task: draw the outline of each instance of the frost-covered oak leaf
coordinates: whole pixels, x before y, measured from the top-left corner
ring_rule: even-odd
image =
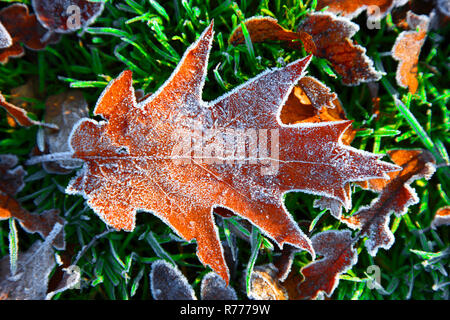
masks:
[[[428,150],[392,150],[388,152],[389,156],[396,164],[402,167],[402,171],[389,173],[391,178],[388,182],[375,179],[370,183],[374,185],[374,189],[381,189],[380,196],[372,201],[371,206],[364,207],[350,217],[343,217],[340,219],[353,229],[361,229],[359,235],[368,237],[364,244],[371,255],[375,256],[379,248],[389,249],[395,241],[394,236],[390,230],[389,225],[391,212],[400,215],[405,214],[409,206],[414,205],[420,201],[414,189],[409,186],[414,181],[421,178],[430,179],[435,171],[435,159]]]
[[[280,120],[280,109],[296,82],[302,77],[311,57],[298,60],[282,68],[268,70],[212,102],[204,102],[201,97],[207,70],[207,62],[213,38],[212,23],[194,44],[189,47],[171,76],[158,91],[140,103],[136,102],[130,71],[125,71],[107,86],[97,103],[93,114],[102,116],[106,121],[81,120],[75,128],[70,139],[73,157],[84,161],[83,167],[67,188],[67,193],[83,195],[89,204],[105,223],[115,228],[130,231],[134,229],[136,211],[141,210],[153,213],[169,225],[179,235],[188,241],[196,239],[198,258],[228,282],[229,276],[213,215],[214,208],[223,207],[250,221],[281,247],[286,243],[314,254],[310,241],[287,212],[282,200],[285,193],[293,190],[328,196],[346,203],[350,200],[342,187],[348,182],[385,177],[385,172],[396,170],[396,166],[380,161],[379,156],[345,146],[340,141],[341,134],[350,126],[350,121],[343,121],[315,124],[283,125]]]

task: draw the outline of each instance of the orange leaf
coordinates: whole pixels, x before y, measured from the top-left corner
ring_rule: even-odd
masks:
[[[102,13],[104,6],[104,2],[92,2],[85,0],[32,0],[32,5],[39,21],[44,27],[53,32],[64,33],[73,32],[81,28],[86,27],[94,22],[97,17]]]
[[[417,74],[418,70],[417,66],[422,45],[424,44],[428,29],[429,21],[429,17],[422,15],[418,16],[408,10],[407,17],[407,21],[411,31],[403,31],[397,38],[392,50],[392,57],[399,62],[396,74],[396,78],[398,85],[405,88],[408,87],[410,93],[414,94],[417,90],[418,86]],[[419,31],[415,31],[418,27]]]
[[[23,56],[25,51],[21,45],[22,42],[27,48],[34,50],[42,50],[49,44],[58,42],[60,37],[57,35],[52,35],[43,40],[47,32],[39,23],[34,14],[29,14],[28,7],[23,4],[13,4],[0,10],[0,22],[8,32],[12,40],[12,42],[10,46],[0,49],[0,63],[6,64],[10,57],[19,57]]]
[[[365,243],[367,250],[374,257],[380,247],[387,249],[391,247],[394,242],[394,236],[389,228],[390,214],[393,212],[399,215],[405,214],[409,206],[416,204],[419,200],[414,189],[410,188],[410,183],[418,179],[423,178],[429,179],[433,174],[435,170],[435,160],[431,153],[425,150],[392,150],[387,153],[397,165],[402,166],[402,171],[389,173],[391,179],[387,182],[374,179],[373,183],[379,183],[378,188],[382,188],[380,196],[373,201],[370,206],[361,209],[353,215],[349,217],[343,217],[340,219],[353,229],[360,229],[360,236],[366,236],[369,238]]]
[[[347,204],[349,199],[343,187],[346,183],[375,177],[384,178],[385,172],[397,170],[396,166],[379,161],[380,156],[345,146],[339,141],[342,134],[351,124],[347,121],[307,124],[283,125],[279,118],[280,109],[296,82],[302,77],[311,57],[295,61],[283,68],[266,71],[212,102],[204,102],[201,98],[213,35],[212,23],[194,44],[188,49],[170,78],[156,93],[137,104],[132,85],[132,73],[126,70],[107,86],[97,103],[94,113],[103,117],[107,121],[81,120],[72,133],[70,143],[74,152],[73,157],[84,161],[84,165],[66,189],[67,193],[83,195],[94,210],[108,225],[129,231],[134,230],[136,210],[142,210],[154,213],[170,226],[187,241],[196,239],[198,258],[228,282],[228,271],[212,214],[215,207],[224,207],[253,223],[281,247],[287,243],[314,254],[310,242],[286,210],[282,202],[284,193],[294,190],[329,196]]]

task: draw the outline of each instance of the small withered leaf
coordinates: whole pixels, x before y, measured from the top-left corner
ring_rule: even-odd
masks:
[[[46,299],[49,277],[56,264],[54,253],[52,245],[56,236],[61,233],[62,225],[57,224],[43,242],[38,240],[25,252],[19,254],[17,265],[18,265],[16,273],[12,275],[10,272],[10,261],[8,255],[0,260],[0,297],[9,300],[42,300]]]
[[[43,26],[52,32],[63,33],[73,32],[82,28],[84,28],[93,23],[102,12],[104,8],[104,2],[92,2],[85,0],[32,0],[32,5],[39,21]]]
[[[353,246],[353,239],[349,230],[344,230],[340,231],[334,230],[328,230],[315,235],[311,238],[315,252],[323,258],[312,262],[301,269],[301,273],[305,279],[299,282],[299,276],[295,275],[288,277],[284,283],[285,286],[290,288],[289,293],[289,298],[293,300],[300,299],[316,299],[322,291],[329,297],[332,295],[339,282],[339,275],[352,268],[357,262],[358,257],[356,249]]]
[[[396,80],[398,85],[405,88],[408,88],[410,93],[414,94],[417,90],[418,86],[418,82],[417,77],[419,56],[427,35],[428,27],[430,20],[428,16],[422,15],[416,15],[410,11],[407,12],[407,20],[410,30],[401,32],[398,36],[392,50],[392,57],[399,62],[396,73]]]
[[[286,291],[280,283],[277,277],[277,270],[273,265],[269,264],[270,265],[259,266],[255,267],[252,273],[251,278],[250,289],[248,293],[249,298],[256,300],[288,300],[288,296]]]
[[[164,260],[158,260],[153,262],[150,274],[150,286],[152,295],[155,300],[197,300],[194,291],[183,274],[175,266]]]
[[[24,182],[24,177],[26,173],[22,166],[17,166],[18,162],[17,156],[10,154],[2,154],[0,157],[0,191],[13,196],[22,190],[25,185]]]
[[[4,64],[7,63],[10,57],[20,57],[24,55],[25,51],[22,44],[26,47],[33,50],[42,50],[49,44],[58,42],[60,38],[58,35],[51,35],[46,38],[47,30],[41,26],[34,14],[29,14],[28,7],[24,4],[16,3],[4,8],[0,12],[0,22],[8,32],[12,40],[12,44],[7,47],[0,49],[0,63]]]
[[[70,147],[68,141],[74,125],[81,119],[89,116],[89,111],[87,103],[81,91],[77,90],[70,90],[48,97],[45,103],[46,107],[45,121],[49,124],[53,124],[59,128],[59,130],[45,128],[45,142],[49,153],[55,153],[70,152]],[[48,173],[66,174],[71,172],[71,170],[80,166],[79,161],[67,160],[62,160],[53,162],[44,162],[43,167]]]
[[[450,223],[450,206],[446,206],[437,210],[435,215],[431,223],[431,227],[434,229],[437,227],[444,225],[449,225]]]
[[[311,36],[317,50],[315,54],[317,56],[326,59],[330,62],[337,73],[342,76],[342,82],[346,85],[357,85],[363,82],[370,82],[379,80],[382,74],[374,69],[373,62],[366,54],[366,49],[363,47],[354,43],[351,39],[356,32],[359,31],[359,26],[348,19],[343,17],[338,17],[331,13],[312,13],[305,18],[296,30],[305,32]]]
[[[388,174],[391,178],[388,182],[384,181],[380,181],[378,186],[381,190],[380,196],[372,201],[371,206],[364,207],[350,217],[341,217],[341,221],[345,222],[350,227],[356,229],[361,229],[359,235],[368,237],[364,244],[371,255],[375,256],[379,248],[389,249],[395,241],[394,236],[389,228],[390,215],[393,213],[400,215],[405,214],[409,206],[416,204],[419,200],[415,191],[409,185],[414,181],[422,178],[429,179],[435,173],[435,159],[429,151],[419,149],[415,150],[399,150],[390,150],[388,153],[393,162],[402,167],[401,172],[392,172]],[[377,179],[372,183],[377,183]]]
[[[366,10],[369,17],[373,19],[381,19],[387,14],[394,8],[405,4],[410,0],[318,0],[316,10],[321,10],[327,6],[327,11],[344,16],[348,18],[352,19],[357,16],[362,12]]]
[[[244,21],[246,27],[249,33],[252,42],[254,43],[268,41],[285,41],[287,45],[295,49],[299,49],[303,46],[307,52],[315,53],[316,49],[311,37],[311,36],[304,32],[296,32],[288,30],[279,25],[276,19],[269,17],[253,17]],[[232,33],[229,39],[229,43],[235,46],[239,44],[245,43],[245,38],[241,26],[238,26]]]
[[[34,120],[29,117],[28,116],[26,110],[16,106],[14,104],[7,102],[5,98],[0,92],[0,107],[3,107],[15,120],[19,125],[27,127],[31,126],[36,125],[42,126],[54,129],[58,129],[59,128],[55,125],[46,123]]]

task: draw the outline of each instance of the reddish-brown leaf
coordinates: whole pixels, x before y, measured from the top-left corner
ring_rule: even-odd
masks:
[[[269,17],[254,17],[246,20],[245,25],[249,33],[252,42],[277,41],[284,41],[291,47],[295,49],[300,49],[303,45],[307,52],[315,53],[315,46],[310,35],[304,32],[294,32],[286,29],[279,25],[276,19]],[[229,39],[229,44],[236,45],[245,43],[245,38],[241,26],[238,26],[232,33]]]
[[[43,26],[52,32],[61,33],[65,33],[72,32],[85,27],[93,23],[98,16],[102,13],[104,6],[104,2],[92,2],[85,0],[32,0],[32,5],[39,21]]]
[[[449,225],[450,223],[450,206],[446,206],[437,210],[437,211],[431,223],[431,227],[434,229],[437,227],[444,225]]]
[[[24,177],[26,173],[22,166],[17,166],[18,162],[17,156],[13,155],[4,154],[0,156],[0,191],[13,196],[20,192],[24,186]]]
[[[204,276],[202,280],[200,288],[200,292],[201,300],[237,300],[236,291],[230,286],[217,274],[213,272],[210,272]]]
[[[317,49],[315,55],[319,57],[327,59],[332,65],[338,74],[342,76],[342,82],[347,85],[357,85],[363,82],[377,81],[381,78],[381,74],[374,69],[372,61],[367,57],[365,48],[354,43],[351,39],[355,33],[359,30],[359,26],[346,18],[338,17],[331,13],[311,13],[300,25],[297,31],[302,31],[310,34]]]
[[[378,184],[377,188],[382,188],[380,196],[373,201],[370,206],[364,207],[350,217],[342,217],[341,220],[354,229],[360,229],[360,236],[367,236],[368,240],[364,243],[370,255],[375,256],[379,247],[389,249],[395,241],[394,236],[389,228],[390,214],[393,212],[399,215],[405,214],[409,206],[416,204],[419,200],[414,189],[409,186],[415,180],[423,178],[429,179],[433,174],[435,170],[435,160],[431,153],[425,150],[391,150],[388,153],[392,160],[398,165],[402,167],[402,171],[389,173],[391,179],[387,182],[375,179],[371,181],[374,185]]]
[[[406,88],[406,86],[413,95],[417,91],[418,85],[417,75],[418,71],[418,62],[421,49],[425,41],[427,34],[429,22],[430,20],[428,16],[422,15],[416,15],[410,11],[407,12],[407,21],[410,31],[402,31],[397,38],[392,50],[392,57],[399,62],[396,74],[396,79],[399,86]]]
[[[23,56],[25,52],[22,46],[22,44],[28,48],[34,50],[42,50],[49,44],[58,42],[60,37],[57,35],[52,35],[48,37],[44,37],[48,31],[41,26],[34,14],[29,14],[28,7],[23,4],[13,4],[0,10],[0,22],[8,32],[12,40],[12,44],[10,46],[0,49],[0,63],[6,64],[10,57],[19,57]]]
[[[329,230],[317,234],[311,238],[312,243],[317,255],[322,256],[322,258],[311,263],[301,269],[301,273],[305,279],[300,280],[300,276],[294,273],[287,278],[283,285],[287,288],[290,300],[301,299],[315,299],[323,291],[329,298],[339,283],[339,275],[345,272],[355,265],[358,257],[356,249],[353,248],[353,241],[350,230],[335,231],[337,230]]]
[[[405,4],[409,0],[317,0],[317,10],[320,10],[328,6],[327,10],[336,14],[341,14],[341,15],[351,19],[359,15],[362,11],[367,10],[367,15],[372,18],[377,19],[381,19],[395,7],[401,6]]]
[[[343,83],[347,85],[357,85],[361,82],[367,82],[379,80],[382,75],[373,68],[373,63],[365,54],[365,48],[355,44],[350,38],[359,30],[359,26],[346,18],[338,17],[331,13],[312,13],[303,20],[296,32],[290,31],[283,28],[279,25],[275,19],[266,17],[258,18],[251,18],[245,21],[246,27],[253,42],[260,42],[268,40],[275,40],[284,41],[295,49],[299,48],[299,39],[308,51],[319,57],[324,58],[330,61],[337,73],[341,75]],[[245,42],[241,27],[239,25],[233,32],[230,38],[230,43],[234,45]]]
[[[0,106],[4,108],[15,120],[19,125],[27,127],[29,126],[36,125],[44,126],[50,128],[54,129],[58,129],[58,127],[57,126],[52,124],[48,124],[34,120],[28,117],[26,110],[25,110],[10,103],[6,101],[5,97],[0,93]]]
[[[282,202],[283,194],[295,190],[332,197],[348,205],[349,199],[344,187],[346,183],[375,177],[384,178],[385,172],[397,170],[396,166],[379,161],[380,156],[372,154],[343,145],[340,140],[343,133],[350,125],[350,121],[342,121],[312,124],[283,125],[279,118],[280,109],[295,84],[302,76],[310,57],[295,61],[283,68],[269,70],[241,85],[234,90],[212,102],[203,102],[201,95],[206,73],[207,61],[213,37],[211,24],[196,42],[187,51],[171,77],[155,94],[138,104],[135,99],[131,72],[125,71],[108,85],[97,103],[94,113],[103,117],[106,121],[99,122],[88,119],[80,121],[72,134],[70,143],[73,150],[73,157],[84,161],[83,168],[68,186],[67,192],[85,196],[87,202],[106,223],[117,229],[134,230],[136,210],[152,211],[187,241],[196,239],[198,258],[228,282],[228,271],[212,214],[214,207],[224,207],[252,222],[281,247],[286,243],[313,253],[310,242],[287,212]],[[238,150],[237,146],[244,148],[244,154]]]

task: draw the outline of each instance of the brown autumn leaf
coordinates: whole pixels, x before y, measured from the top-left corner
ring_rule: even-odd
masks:
[[[392,57],[399,62],[396,73],[396,80],[398,85],[405,88],[408,88],[410,93],[416,93],[418,86],[417,74],[418,72],[418,64],[420,52],[426,38],[430,20],[428,16],[415,14],[408,10],[407,17],[407,22],[410,30],[401,32],[398,36],[392,50]]]
[[[46,123],[34,120],[29,117],[28,116],[26,110],[16,106],[14,104],[7,102],[5,98],[0,92],[0,106],[4,108],[14,119],[19,125],[27,127],[31,126],[36,125],[42,126],[54,129],[58,129],[59,128],[55,125]]]
[[[450,223],[450,206],[446,206],[437,210],[437,211],[431,223],[431,227],[434,229],[437,227],[444,225],[449,225]]]
[[[391,178],[388,182],[375,179],[371,180],[371,184],[373,184],[375,189],[381,189],[381,193],[379,197],[373,200],[370,206],[364,207],[350,217],[341,217],[341,221],[345,222],[348,226],[354,229],[360,229],[359,235],[368,237],[364,244],[371,255],[375,256],[379,248],[389,249],[395,241],[394,236],[389,228],[390,215],[393,213],[400,215],[405,214],[409,206],[416,204],[419,200],[415,191],[409,185],[414,181],[422,178],[429,179],[435,173],[435,159],[429,151],[419,149],[417,150],[390,150],[388,153],[393,162],[402,167],[402,171],[388,173]]]
[[[19,254],[17,264],[17,269],[15,274],[11,274],[10,259],[6,256],[0,260],[0,300],[46,300],[49,277],[56,264],[55,257],[55,253],[52,244],[57,236],[62,231],[62,225],[57,224],[43,242],[38,240],[25,252]]]
[[[201,262],[209,266],[228,282],[229,275],[212,215],[214,207],[224,207],[252,222],[279,245],[289,244],[314,254],[310,242],[286,210],[282,201],[283,194],[293,190],[331,197],[347,204],[350,200],[344,189],[346,183],[375,177],[384,178],[386,172],[398,170],[397,166],[379,161],[380,156],[346,146],[339,139],[350,125],[349,121],[284,125],[279,119],[279,109],[298,80],[302,77],[311,57],[295,61],[283,68],[269,70],[241,85],[229,93],[209,103],[202,101],[201,94],[206,74],[207,61],[213,37],[212,23],[186,53],[170,78],[155,94],[138,104],[135,99],[131,72],[125,71],[108,85],[97,103],[94,114],[102,116],[106,121],[99,122],[89,119],[80,121],[71,136],[70,144],[73,149],[73,158],[84,160],[84,165],[66,189],[69,194],[81,194],[105,223],[117,229],[134,230],[136,210],[151,212],[162,219],[187,241],[196,239],[198,256]]]
[[[27,232],[32,233],[38,232],[44,238],[48,236],[56,223],[64,224],[64,220],[59,215],[59,210],[49,210],[44,212],[40,215],[32,214],[22,207],[18,201],[13,197],[24,187],[24,177],[26,173],[21,166],[17,166],[18,160],[16,156],[12,155],[0,155],[0,220],[8,219],[13,217],[19,221],[21,225]],[[63,232],[55,239],[54,246],[59,249],[64,249],[65,245]]]
[[[317,255],[322,256],[322,258],[312,262],[301,269],[302,279],[299,274],[292,272],[284,282],[283,284],[288,292],[289,299],[293,300],[304,299],[315,299],[322,292],[330,297],[339,283],[339,275],[350,269],[356,264],[358,256],[356,250],[353,246],[354,241],[349,230],[344,230],[340,231],[334,230],[329,230],[314,235],[311,239]]]
[[[32,0],[32,5],[39,21],[43,26],[52,32],[63,33],[73,32],[79,29],[86,27],[94,22],[97,17],[102,13],[104,6],[104,2],[92,2],[85,0]]]
[[[335,14],[339,14],[348,18],[352,19],[357,16],[363,11],[366,10],[367,14],[370,18],[378,20],[382,18],[394,8],[406,4],[409,0],[318,0],[316,10],[321,10],[327,7],[326,11],[332,12]]]
[[[46,123],[53,124],[60,129],[57,130],[45,128],[45,142],[49,153],[53,154],[58,153],[71,152],[68,141],[74,125],[81,119],[89,116],[89,111],[87,103],[81,91],[77,90],[70,90],[48,97],[45,103],[46,107],[46,113],[44,119]],[[53,162],[44,162],[43,167],[48,173],[65,174],[70,173],[72,169],[76,168],[80,166],[80,162],[71,160],[62,160]]]
[[[318,57],[328,59],[338,74],[342,76],[343,83],[347,85],[357,85],[362,82],[368,82],[380,80],[381,74],[373,68],[373,62],[365,55],[366,49],[356,44],[350,39],[359,30],[359,26],[346,18],[338,17],[331,13],[312,13],[305,18],[298,27],[297,32],[289,31],[279,26],[275,19],[269,17],[251,18],[245,21],[246,27],[253,42],[259,42],[269,40],[275,40],[284,41],[295,49],[299,49],[299,39],[303,42],[306,49]],[[234,45],[244,43],[244,39],[241,26],[239,26],[233,31],[229,42]],[[298,42],[293,41],[296,36]]]
[[[269,264],[269,265],[260,266],[256,266],[253,270],[250,281],[250,288],[248,293],[248,297],[255,300],[288,300],[289,298],[286,290],[280,283],[277,276],[277,269],[273,265]]]
[[[337,73],[342,76],[342,82],[346,85],[357,85],[363,82],[370,82],[379,80],[381,77],[381,73],[376,71],[373,66],[373,62],[366,54],[366,49],[363,47],[354,43],[351,39],[355,33],[359,31],[359,26],[346,18],[338,17],[331,13],[312,13],[306,17],[306,19],[302,21],[297,30],[305,32],[312,36],[313,41],[317,49],[316,56],[327,59],[330,62]]]
[[[4,8],[0,12],[0,22],[8,32],[12,41],[11,45],[0,49],[0,63],[4,64],[8,62],[9,57],[20,57],[24,55],[25,51],[22,44],[29,49],[36,50],[42,50],[49,44],[58,42],[60,37],[57,35],[48,36],[47,39],[43,40],[47,32],[47,30],[43,28],[37,20],[35,14],[29,14],[28,7],[24,4],[16,3]]]
[[[299,49],[303,46],[307,52],[315,53],[316,49],[313,41],[310,35],[304,32],[296,32],[288,30],[279,25],[276,19],[269,17],[253,17],[248,19],[244,22],[250,36],[252,42],[279,41],[285,41],[287,45],[294,49]],[[238,26],[232,33],[229,39],[229,43],[235,46],[239,44],[245,43],[245,38],[242,30],[242,26]]]

